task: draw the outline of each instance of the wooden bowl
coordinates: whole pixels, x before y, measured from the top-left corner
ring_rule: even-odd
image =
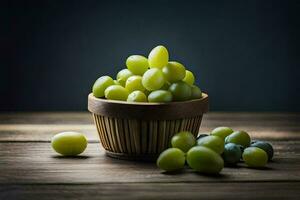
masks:
[[[155,160],[161,152],[170,146],[171,137],[179,131],[190,131],[197,137],[203,114],[208,111],[208,95],[203,92],[203,97],[199,99],[181,102],[161,103],[133,103],[121,101],[108,100],[94,97],[92,93],[88,95],[88,110],[92,113],[102,145],[105,149],[108,156],[121,159],[138,160]]]

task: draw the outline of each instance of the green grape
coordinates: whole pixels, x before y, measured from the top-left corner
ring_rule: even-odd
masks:
[[[163,90],[158,90],[151,92],[148,96],[148,101],[151,102],[171,102],[172,100],[172,95],[169,91]]]
[[[99,78],[98,78],[94,84],[92,90],[94,96],[99,98],[100,97],[104,97],[104,92],[106,88],[112,85],[114,85],[114,81],[111,77],[107,76],[103,76]]]
[[[223,154],[222,155],[223,158],[225,163],[231,165],[235,165],[240,161],[242,154],[242,152],[239,146],[233,143],[229,143],[225,145]]]
[[[137,75],[142,75],[146,72],[149,67],[148,60],[144,56],[138,55],[132,55],[127,58],[126,63],[127,68],[134,74]]]
[[[233,133],[233,130],[231,128],[227,127],[219,127],[215,128],[213,131],[212,129],[211,135],[219,136],[220,137],[221,137],[224,141],[226,137],[232,133]]]
[[[176,148],[169,148],[162,152],[159,156],[156,163],[159,168],[165,171],[175,171],[179,170],[183,168],[185,163],[185,154],[180,149]]]
[[[152,68],[157,68],[161,69],[165,66],[167,65],[169,58],[168,50],[163,46],[160,45],[151,50],[151,51],[148,57],[149,66]]]
[[[187,153],[187,162],[190,167],[195,170],[202,173],[213,174],[217,174],[222,170],[224,166],[224,162],[220,155],[218,154],[214,151],[206,147],[202,146],[195,146],[190,149]]]
[[[52,137],[51,142],[52,147],[56,152],[65,156],[73,156],[77,155],[81,153],[86,149],[87,145],[87,141],[85,137],[82,133],[74,132],[61,132]]]
[[[122,85],[116,80],[114,80],[114,85]]]
[[[210,136],[199,138],[201,139],[197,140],[197,145],[200,146],[204,146],[213,150],[217,153],[220,154],[222,154],[224,150],[224,140],[217,136],[214,136],[210,135]]]
[[[191,88],[191,98],[194,99],[200,99],[202,97],[202,93],[199,87],[195,86],[196,85],[192,85]]]
[[[165,80],[163,74],[161,70],[156,68],[152,68],[152,69],[147,70],[144,74],[142,78],[142,83],[145,88],[150,91],[157,90],[161,88],[165,83]]]
[[[168,64],[164,67],[163,67],[162,71],[165,77],[168,82],[173,83],[182,80],[185,76],[186,71],[184,66],[181,63],[173,61],[172,62],[168,62]]]
[[[188,70],[186,70],[186,74],[183,80],[185,82],[190,85],[193,85],[195,81],[195,78],[192,72]]]
[[[117,76],[117,80],[120,84],[121,86],[125,87],[126,82],[129,77],[134,75],[130,70],[126,69],[122,69],[122,70],[118,72]]]
[[[249,147],[245,149],[242,156],[245,163],[250,167],[259,168],[259,167],[263,167],[267,164],[268,158],[268,157],[267,153],[263,150],[257,147]]]
[[[142,91],[142,93],[145,89],[143,85],[142,84],[142,77],[137,75],[136,75],[129,77],[127,80],[125,86],[126,84],[125,88],[130,92],[137,90]]]
[[[139,91],[135,91],[131,92],[128,96],[127,101],[130,102],[147,102],[147,98],[145,94],[143,92]]]
[[[257,147],[263,150],[267,153],[268,157],[268,160],[272,160],[274,152],[273,148],[271,144],[263,141],[255,141],[253,144],[252,142],[250,146],[253,147]]]
[[[105,95],[106,99],[115,100],[117,100],[126,101],[128,96],[128,90],[123,87],[119,85],[111,85],[113,86],[109,86],[105,91]]]
[[[183,131],[176,134],[172,137],[171,142],[172,147],[181,149],[184,152],[186,152],[196,144],[196,140],[194,136],[191,132],[185,131]]]
[[[250,137],[248,133],[244,131],[236,131],[226,137],[225,139],[225,143],[233,143],[241,145],[245,148],[249,146],[250,145],[250,141],[251,141]]]
[[[182,101],[189,100],[191,97],[191,87],[189,85],[182,81],[178,81],[180,82],[173,83],[169,88],[170,93],[171,92],[173,96],[173,100],[178,101]]]

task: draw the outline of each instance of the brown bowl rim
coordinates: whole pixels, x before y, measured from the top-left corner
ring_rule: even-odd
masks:
[[[98,115],[111,117],[122,118],[134,119],[157,120],[172,120],[177,119],[188,118],[202,115],[207,112],[209,108],[208,97],[207,93],[202,93],[202,98],[185,101],[164,103],[135,102],[134,103],[130,102],[113,100],[109,100],[95,97],[91,92],[88,96],[88,110],[93,113]]]

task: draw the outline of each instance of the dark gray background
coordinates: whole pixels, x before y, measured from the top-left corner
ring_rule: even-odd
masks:
[[[258,0],[238,1],[146,0],[127,1],[123,0],[91,1],[60,1],[11,1],[5,15],[8,31],[2,33],[2,65],[0,81],[1,87],[1,111],[62,110],[86,110],[87,96],[95,79],[102,75],[114,76],[123,66],[128,55],[135,54],[147,55],[155,45],[164,44],[169,50],[170,58],[184,63],[187,68],[195,72],[199,87],[210,95],[211,110],[248,111],[300,111],[299,80],[299,1],[264,1]]]

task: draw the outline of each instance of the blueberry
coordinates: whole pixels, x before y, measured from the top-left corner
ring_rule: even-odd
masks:
[[[222,155],[223,158],[225,163],[229,165],[236,165],[239,161],[241,157],[242,153],[240,145],[237,145],[233,143],[229,143],[225,145],[223,154]]]

